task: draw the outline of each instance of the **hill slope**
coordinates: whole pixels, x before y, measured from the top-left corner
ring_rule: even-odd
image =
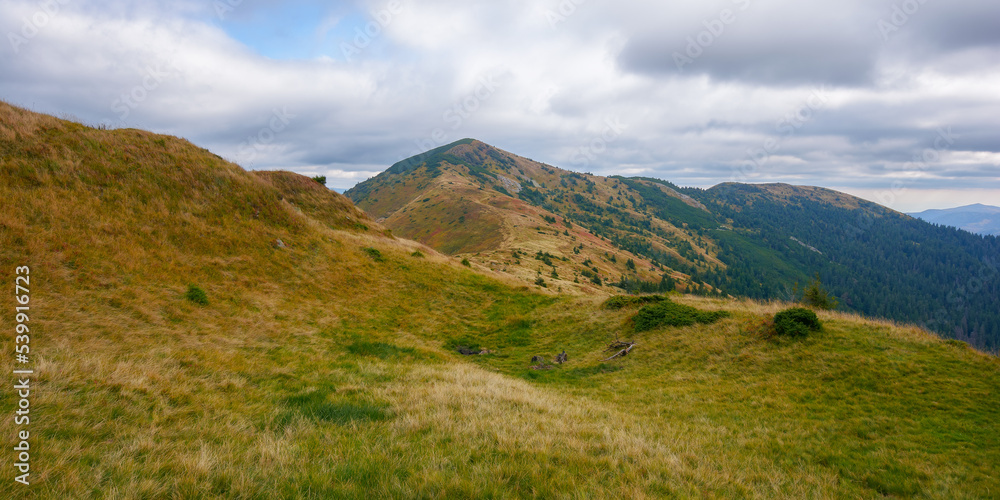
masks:
[[[700,247],[694,234],[662,220],[649,219],[620,197],[624,186],[619,180],[569,172],[503,151],[468,138],[397,163],[383,173],[345,192],[356,204],[398,234],[420,241],[446,253],[459,254],[533,284],[539,275],[557,287],[593,293],[604,283],[645,282],[648,289],[671,289],[673,284],[663,282],[677,280],[681,289],[688,289],[687,271],[697,268],[692,263],[716,262],[708,249]],[[704,210],[685,205],[698,203],[663,186],[677,203],[695,212]],[[631,246],[621,242],[623,236],[634,242],[636,233],[643,236],[642,242]]]
[[[1000,238],[982,238],[949,228],[936,227],[856,197],[828,189],[780,184],[761,185],[721,184],[707,190],[678,187],[666,181],[648,178],[601,177],[558,169],[467,139],[404,161],[344,194],[392,229],[449,253],[460,253],[529,282],[550,271],[533,260],[517,260],[511,249],[528,249],[528,256],[544,249],[566,260],[551,267],[565,283],[591,273],[590,263],[600,262],[604,284],[619,283],[624,290],[654,289],[663,275],[679,282],[679,289],[706,294],[721,293],[763,299],[792,299],[817,273],[846,310],[921,324],[939,334],[968,341],[985,350],[1000,350],[1000,278]],[[567,225],[574,230],[561,235]],[[637,267],[621,265],[631,260]]]
[[[0,104],[0,282],[12,291],[15,266],[31,266],[31,423],[20,427],[10,417],[19,403],[11,389],[0,391],[0,435],[30,430],[31,486],[0,482],[2,498],[114,498],[629,497],[986,497],[1000,488],[1000,365],[996,359],[914,329],[837,313],[822,313],[826,329],[800,341],[771,338],[765,320],[781,306],[677,296],[675,301],[732,314],[715,324],[633,331],[634,308],[608,309],[596,298],[535,293],[465,267],[414,242],[393,238],[337,195],[296,174],[246,172],[182,140],[134,130],[101,131]],[[617,336],[634,338],[639,344],[627,358],[605,361],[604,345]],[[570,361],[547,370],[530,369],[532,355],[551,358],[565,349]],[[15,301],[10,295],[1,301],[0,328],[12,333]],[[207,292],[204,306],[185,297],[190,284]],[[456,346],[486,348],[493,353],[462,357]],[[12,354],[14,337],[5,335],[2,350]]]
[[[931,210],[909,214],[912,216],[936,224],[951,226],[982,235],[1000,236],[1000,207],[976,204],[949,209]]]

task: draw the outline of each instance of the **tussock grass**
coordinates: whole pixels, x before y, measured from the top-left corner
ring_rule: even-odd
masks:
[[[674,326],[689,326],[697,323],[704,324],[711,324],[730,314],[725,311],[704,311],[688,305],[675,303],[665,298],[650,305],[643,306],[633,318],[636,332],[646,331],[663,325]]]
[[[762,325],[788,304],[673,297],[677,303],[731,315],[711,325],[663,326],[632,334],[629,309],[601,308],[604,297],[567,297],[536,293],[482,275],[417,243],[393,238],[362,213],[338,206],[339,198],[307,178],[247,173],[184,141],[131,130],[101,131],[0,105],[0,281],[9,287],[13,265],[32,265],[32,348],[37,376],[32,403],[32,488],[26,491],[0,482],[2,498],[423,498],[648,498],[681,497],[764,498],[989,497],[999,490],[1000,363],[993,358],[906,326],[834,312],[819,312],[825,329],[795,342],[764,335]],[[638,344],[627,358],[602,363],[606,343],[627,331]],[[565,349],[570,361],[547,371],[529,369],[533,355],[551,358]],[[495,353],[461,357],[450,346],[461,339]],[[211,300],[202,307],[183,298],[189,283],[196,283]],[[0,391],[0,412],[10,416],[16,403],[9,391]],[[14,435],[13,419],[3,418],[0,433]],[[0,314],[0,329],[13,330],[9,316]],[[364,249],[376,249],[384,260],[376,263]],[[14,349],[8,336],[1,349]]]

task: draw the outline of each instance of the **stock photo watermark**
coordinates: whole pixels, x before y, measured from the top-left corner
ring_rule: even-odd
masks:
[[[555,9],[545,9],[545,15],[547,20],[551,27],[554,28],[565,21],[577,12],[578,8],[587,2],[587,0],[561,0],[558,4]]]
[[[950,291],[946,298],[947,305],[940,308],[933,313],[930,319],[921,325],[925,329],[932,331],[943,328],[956,326],[950,320],[954,313],[961,313],[967,309],[969,297],[977,295],[981,293],[1000,276],[1000,260],[994,257],[987,256],[982,259],[975,275],[963,284],[956,287]],[[966,338],[972,334],[963,327],[961,332],[953,331],[952,333],[960,334]]]
[[[693,36],[688,36],[684,39],[687,43],[683,51],[676,51],[672,53],[673,60],[678,71],[683,71],[685,66],[691,64],[705,53],[705,50],[712,46],[726,31],[727,27],[737,22],[737,12],[730,8],[726,8],[721,10],[717,16],[702,23],[705,29]],[[738,5],[738,12],[746,11],[751,5],[751,0],[731,0],[734,5]]]
[[[286,130],[293,120],[297,116],[289,112],[287,106],[280,109],[276,108],[272,109],[272,114],[265,126],[259,129],[257,133],[247,137],[245,141],[241,142],[237,148],[237,162],[248,166],[252,166],[258,155],[262,151],[272,144],[282,132]]]
[[[885,19],[879,19],[875,25],[883,42],[887,42],[893,34],[901,29],[921,8],[929,0],[906,0],[900,4],[894,4],[891,10],[891,14]]]
[[[936,134],[930,146],[923,149],[913,155],[911,161],[904,163],[903,172],[924,172],[930,169],[932,165],[941,161],[943,154],[952,148],[956,141],[951,126],[937,128]],[[874,196],[879,204],[891,208],[896,202],[899,195],[906,191],[908,183],[898,178],[891,182],[889,188],[879,192]],[[856,238],[870,230],[874,223],[873,217],[865,211],[860,211],[855,224],[848,224],[847,229],[849,234]]]
[[[462,128],[466,121],[479,111],[486,102],[503,86],[493,74],[479,77],[478,81],[471,92],[453,103],[442,114],[442,120],[448,127],[438,127],[432,130],[425,139],[415,141],[416,149],[411,153],[410,157],[416,156],[436,147],[446,144],[449,140],[452,134]]]
[[[20,32],[8,32],[8,39],[15,53],[19,53],[22,47],[27,44],[33,39],[58,16],[62,10],[62,6],[69,4],[71,0],[44,0],[37,3],[39,9],[31,15],[22,18],[22,24]]]
[[[111,103],[110,108],[118,117],[123,123],[131,114],[135,110],[151,96],[154,92],[160,88],[167,79],[179,74],[177,67],[171,62],[145,67],[141,80],[131,88],[121,92],[120,96]]]
[[[944,153],[948,151],[955,143],[955,137],[951,127],[939,127],[931,147],[928,147],[913,155],[911,161],[904,164],[903,171],[908,172],[924,172],[930,169],[932,165],[940,162]],[[876,196],[878,202],[884,206],[891,207],[897,202],[897,196],[907,189],[907,183],[900,179],[895,179],[889,189],[879,192]]]
[[[772,156],[781,150],[784,140],[794,135],[810,121],[815,118],[816,114],[828,104],[829,98],[825,88],[817,88],[809,95],[801,105],[779,118],[775,124],[775,131],[780,137],[769,137],[764,140],[760,147],[748,149],[746,159],[739,167],[735,167],[731,178],[731,182],[744,182],[748,180],[750,175],[756,174],[764,164],[768,162]]]
[[[227,15],[243,4],[244,0],[216,0],[212,3],[219,20],[224,21],[226,16]]]
[[[627,127],[617,118],[613,119],[609,118],[604,120],[604,126],[601,132],[575,151],[570,160],[573,165],[578,168],[584,168],[589,166],[601,156],[607,152],[610,145],[619,139]]]
[[[367,48],[388,28],[394,19],[404,11],[404,4],[402,0],[392,0],[387,3],[383,9],[370,13],[372,19],[362,27],[355,27],[355,36],[351,43],[341,42],[340,47],[345,60],[350,61],[356,56],[359,55]]]
[[[15,367],[12,372],[15,378],[13,386],[17,400],[13,420],[18,429],[15,436],[14,459],[13,464],[17,472],[14,481],[26,486],[30,484],[29,478],[31,473],[31,438],[29,426],[31,421],[31,384],[34,371],[30,368],[31,356],[30,344],[32,335],[30,326],[31,312],[31,294],[34,289],[31,284],[31,270],[29,266],[19,266],[14,271],[15,276],[13,293],[16,303],[13,312],[16,323],[14,328],[15,350]]]

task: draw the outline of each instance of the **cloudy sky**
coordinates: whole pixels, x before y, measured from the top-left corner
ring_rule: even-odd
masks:
[[[796,183],[841,189],[905,212],[981,202],[1000,206],[1000,2],[993,0],[727,0],[705,1],[498,0],[475,2],[454,0],[292,1],[256,0],[4,0],[0,5],[0,100],[92,124],[141,128],[183,137],[247,168],[289,170],[328,177],[330,186],[345,189],[418,152],[469,136],[527,157],[576,171],[658,177],[686,186],[708,187],[723,181]]]

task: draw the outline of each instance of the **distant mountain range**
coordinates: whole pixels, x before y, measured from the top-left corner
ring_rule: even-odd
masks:
[[[1000,236],[1000,207],[978,204],[974,204],[966,206],[948,209],[933,209],[908,215],[936,224],[956,227],[976,234]]]
[[[522,282],[585,293],[599,293],[603,290],[644,291],[675,288],[690,293],[793,300],[817,273],[846,310],[920,324],[932,330],[991,350],[1000,346],[1000,272],[1000,240],[928,223],[853,196],[824,188],[778,184],[753,185],[726,183],[707,189],[683,188],[660,179],[609,177],[573,172],[518,156],[472,139],[465,139],[400,162],[344,193],[360,207],[395,233],[506,274]]]

